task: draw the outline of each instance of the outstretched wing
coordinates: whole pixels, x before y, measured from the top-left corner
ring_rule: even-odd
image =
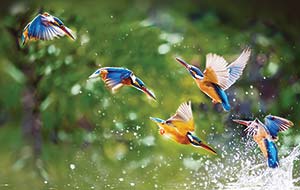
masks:
[[[252,121],[250,125],[245,129],[243,130],[246,132],[247,136],[253,136],[257,134],[258,130],[258,125],[254,123],[256,122]]]
[[[181,132],[184,134],[189,131],[194,131],[194,121],[192,113],[191,105],[191,101],[189,101],[181,104],[174,115],[166,121],[166,123],[170,123],[175,127]]]
[[[120,68],[106,67],[108,68],[103,68],[104,71],[105,69],[107,73],[103,79],[107,87],[113,91],[114,92],[125,84],[121,83],[125,80],[130,80],[129,78],[132,73],[133,72],[129,70],[124,68]]]
[[[227,84],[229,77],[229,71],[227,67],[227,63],[228,64],[224,58],[218,55],[214,54],[207,54],[206,59],[206,68],[204,72],[204,80],[206,80],[213,83],[218,84],[222,89],[227,86]]]
[[[224,90],[228,89],[231,85],[235,83],[237,79],[241,76],[244,69],[246,65],[251,53],[251,49],[247,48],[246,48],[236,60],[229,65],[228,64],[224,58],[215,54],[208,54],[206,57],[206,69],[204,72],[205,77],[204,77],[206,80],[211,82],[217,84]]]
[[[61,29],[58,27],[51,24],[44,23],[42,20],[42,16],[40,15],[39,15],[35,17],[28,27],[28,35],[29,39],[33,39],[48,40],[52,40],[52,39],[61,37],[65,35],[65,32]]]
[[[293,126],[293,124],[292,122],[288,120],[277,116],[269,115],[265,117],[265,125],[269,131],[271,136],[275,138],[277,137],[279,131],[284,131],[288,129]]]
[[[227,68],[229,72],[229,76],[227,84],[225,86],[221,86],[223,89],[224,90],[228,89],[231,85],[235,83],[237,79],[241,76],[246,65],[249,59],[251,53],[251,49],[249,48],[245,48],[247,49],[244,49],[240,56],[233,62],[227,67]]]
[[[265,126],[260,120],[256,119],[255,120],[251,122],[251,123],[244,131],[246,132],[247,136],[257,136],[255,135],[264,136],[262,137],[268,136],[269,132],[265,127]]]

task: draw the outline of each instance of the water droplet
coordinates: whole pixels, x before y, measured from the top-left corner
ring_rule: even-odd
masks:
[[[71,93],[72,95],[76,95],[80,93],[81,93],[81,89],[80,91],[81,87],[79,84],[74,84],[76,85],[73,85],[71,89]]]
[[[129,115],[129,119],[132,120],[136,120],[137,118],[137,114],[133,112],[130,112]]]
[[[169,44],[161,44],[158,48],[158,53],[161,54],[165,54],[169,52],[170,51],[170,47]]]
[[[70,169],[73,170],[76,168],[75,164],[70,164]]]
[[[119,181],[124,181],[124,178],[119,178]]]

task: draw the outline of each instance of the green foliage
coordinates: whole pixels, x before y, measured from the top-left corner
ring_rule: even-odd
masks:
[[[5,148],[0,151],[8,154],[1,158],[2,165],[13,165],[8,170],[8,176],[17,175],[20,184],[25,181],[33,181],[38,178],[44,180],[28,185],[28,189],[45,186],[44,181],[50,181],[53,188],[72,189],[76,187],[83,189],[91,188],[93,183],[106,179],[100,188],[108,188],[107,184],[114,183],[118,189],[131,188],[131,184],[120,182],[125,170],[128,177],[126,181],[135,181],[137,189],[152,189],[158,184],[164,184],[167,189],[172,189],[174,180],[184,182],[191,172],[182,166],[182,161],[178,159],[181,155],[198,157],[198,153],[205,155],[204,151],[166,141],[158,134],[156,125],[149,120],[149,116],[167,118],[175,112],[180,103],[192,99],[197,134],[214,147],[222,146],[236,136],[222,138],[222,134],[228,134],[227,128],[237,128],[228,120],[232,117],[259,117],[269,113],[286,117],[295,122],[296,127],[290,131],[298,131],[300,109],[299,104],[299,78],[300,68],[295,66],[299,58],[298,50],[285,38],[284,33],[268,26],[259,21],[243,27],[235,26],[234,23],[227,22],[214,11],[202,10],[200,14],[191,18],[190,14],[200,12],[192,3],[177,1],[169,7],[162,6],[150,1],[143,2],[135,1],[80,1],[76,2],[62,1],[34,2],[27,4],[15,1],[1,22],[1,37],[0,48],[3,50],[0,55],[0,112],[3,123],[0,132],[1,143],[7,141],[18,153]],[[233,107],[231,113],[224,113],[219,105],[215,106],[197,87],[188,73],[173,59],[176,55],[203,69],[205,65],[205,55],[210,52],[222,55],[229,61],[234,60],[245,46],[251,46],[253,52],[249,63],[241,79],[228,92]],[[76,31],[77,38],[75,42],[65,38],[48,42],[32,42],[19,49],[15,42],[20,36],[22,29],[37,13],[40,7],[63,20],[66,25]],[[41,158],[33,164],[38,171],[32,170],[28,163],[33,157],[33,153],[27,145],[23,145],[19,131],[25,113],[22,104],[24,90],[29,87],[33,90],[38,103],[35,109],[40,114],[42,123],[43,149]],[[132,88],[122,88],[116,95],[109,92],[101,80],[87,80],[89,75],[101,66],[120,66],[133,70],[157,96],[157,102],[151,101],[143,94]],[[13,179],[10,179],[0,172],[0,183],[8,183],[20,188]],[[164,156],[171,168],[157,166],[162,162],[159,158]],[[75,163],[78,168],[70,172],[69,163]],[[147,138],[154,141],[154,145],[146,145]],[[21,7],[19,12],[10,11],[17,6]],[[11,139],[1,139],[9,135]],[[217,159],[208,156],[204,159]],[[176,177],[169,175],[171,170]],[[52,141],[59,142],[57,147]],[[25,175],[28,168],[30,175]],[[241,18],[244,13],[240,10]],[[289,136],[296,136],[295,132]],[[140,177],[141,172],[146,174]],[[79,149],[83,146],[88,148]],[[238,128],[237,133],[242,129]]]

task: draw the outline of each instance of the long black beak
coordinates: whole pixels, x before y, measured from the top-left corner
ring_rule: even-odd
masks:
[[[51,22],[52,24],[58,27],[62,30],[63,30],[64,33],[73,40],[74,40],[77,38],[72,34],[71,29],[68,28],[62,24],[58,23],[56,20],[53,22]]]
[[[216,155],[217,153],[214,149],[209,146],[201,141],[199,138],[193,135],[189,132],[187,134],[188,139],[192,145],[196,146],[197,147],[201,147],[206,150]]]
[[[146,87],[142,87],[142,91],[146,94],[148,94],[146,95],[155,100],[156,100],[156,97],[154,93],[147,88]]]
[[[217,155],[217,152],[212,148],[206,144],[202,142],[198,144],[200,145],[199,146],[208,151],[216,155]]]
[[[131,84],[134,85],[132,86],[139,90],[146,94],[146,95],[154,100],[156,100],[156,97],[154,93],[147,88],[143,86],[141,86],[135,83]]]
[[[66,35],[72,39],[73,40],[75,40],[76,39],[74,35],[71,33],[70,29],[69,29],[63,25],[60,25],[62,26],[58,26],[66,33]]]
[[[245,126],[249,126],[251,122],[251,121],[240,120],[234,119],[231,121],[233,121],[237,123]]]
[[[178,57],[175,58],[177,62],[178,62],[182,65],[187,69],[190,69],[190,65],[182,59]]]

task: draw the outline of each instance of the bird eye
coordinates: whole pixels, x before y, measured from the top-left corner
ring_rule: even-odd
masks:
[[[98,70],[94,73],[97,74],[101,73],[100,72],[100,70]]]

